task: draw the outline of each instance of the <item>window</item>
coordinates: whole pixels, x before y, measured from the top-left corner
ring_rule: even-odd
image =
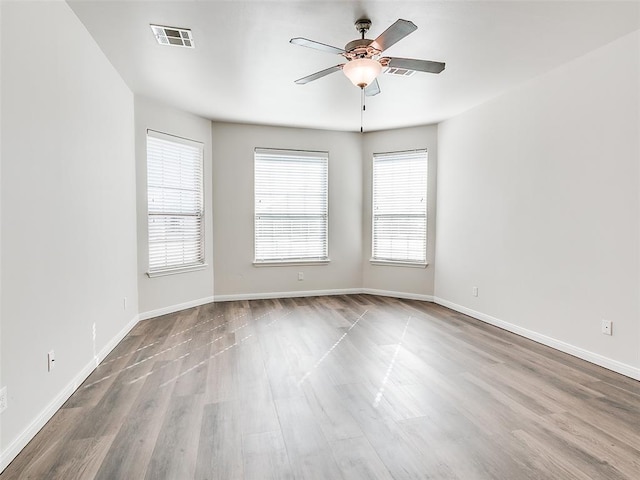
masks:
[[[262,149],[255,149],[255,263],[316,262],[328,262],[328,153],[303,151]]]
[[[147,163],[149,276],[179,272],[204,267],[204,257],[203,174],[203,144],[189,140],[148,130],[147,135]]]
[[[373,154],[373,210],[372,261],[426,265],[427,223],[427,180],[428,162],[426,150]]]

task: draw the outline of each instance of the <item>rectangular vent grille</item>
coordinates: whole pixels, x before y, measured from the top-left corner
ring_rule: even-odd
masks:
[[[404,76],[406,77],[411,76],[416,72],[413,70],[406,69],[394,67],[387,67],[384,73],[387,74],[399,76]]]
[[[163,45],[193,48],[195,47],[192,35],[191,30],[187,29],[156,25],[150,25],[151,28],[159,44]]]

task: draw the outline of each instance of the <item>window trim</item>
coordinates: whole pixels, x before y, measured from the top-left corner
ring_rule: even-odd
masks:
[[[188,266],[173,268],[162,269],[162,270],[147,271],[146,274],[149,278],[161,277],[162,276],[172,275],[191,272],[206,269],[208,266],[207,262],[202,264],[196,264]]]
[[[425,268],[430,264],[427,262],[411,262],[396,260],[390,260],[376,259],[371,256],[370,261],[370,265],[383,266],[397,266],[402,267],[421,268]]]
[[[429,243],[428,239],[429,225],[428,199],[429,191],[429,161],[427,148],[414,149],[385,152],[374,152],[372,156],[371,183],[371,256],[369,260],[370,264],[374,266],[391,266],[415,268],[425,268],[429,265],[428,256],[428,249]],[[406,154],[412,153],[424,153],[426,157],[426,181],[425,204],[425,242],[424,261],[411,261],[394,259],[374,258],[375,226],[375,191],[374,186],[375,176],[374,176],[376,156],[386,156]]]
[[[146,132],[146,189],[147,193],[146,197],[147,203],[146,213],[147,229],[147,271],[144,273],[150,278],[192,272],[205,269],[209,266],[206,261],[205,211],[206,212],[204,185],[204,175],[205,171],[204,158],[204,143],[188,138],[151,129],[147,129]],[[148,186],[149,188],[148,171],[148,141],[149,137],[197,148],[200,153],[200,207],[200,211],[198,216],[200,221],[200,231],[199,236],[202,253],[201,261],[195,263],[185,264],[169,267],[151,269],[150,264],[149,221]]]
[[[276,261],[278,260],[253,261],[253,266],[257,267],[278,266],[304,266],[323,265],[327,265],[330,263],[330,259],[328,258],[325,260],[286,260]]]
[[[295,149],[260,147],[254,147],[253,175],[253,247],[253,266],[258,267],[283,266],[302,266],[325,265],[330,264],[330,249],[329,240],[330,236],[329,231],[330,226],[329,187],[329,151]],[[326,194],[325,233],[326,257],[293,258],[289,259],[288,258],[278,259],[273,258],[262,260],[256,258],[257,241],[256,185],[256,154],[265,153],[285,156],[295,154],[309,154],[309,157],[323,158],[326,162]]]

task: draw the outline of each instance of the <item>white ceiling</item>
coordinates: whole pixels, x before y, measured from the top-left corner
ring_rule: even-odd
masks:
[[[417,73],[407,78],[384,75],[379,79],[382,94],[368,98],[364,122],[365,130],[377,130],[434,123],[447,119],[630,32],[640,28],[640,3],[636,1],[615,2],[501,1],[339,1],[110,1],[68,0],[69,4],[133,91],[203,117],[224,121],[355,131],[360,129],[360,92],[339,72],[305,85],[295,85],[293,80],[342,62],[342,57],[290,44],[288,39],[300,36],[342,48],[349,41],[359,37],[352,23],[360,17],[368,17],[374,22],[366,38],[374,38],[398,18],[412,20],[419,29],[387,50],[384,55],[444,61],[447,69],[439,75]],[[152,23],[193,29],[196,49],[158,46],[148,25]]]

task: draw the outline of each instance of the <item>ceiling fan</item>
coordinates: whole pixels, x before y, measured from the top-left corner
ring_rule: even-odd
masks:
[[[388,67],[413,72],[417,71],[437,74],[443,71],[446,63],[425,60],[389,57],[381,57],[381,53],[417,29],[416,25],[410,21],[399,19],[395,22],[374,40],[366,39],[365,35],[371,26],[371,21],[365,18],[355,21],[355,27],[362,37],[347,43],[343,49],[300,37],[292,38],[289,43],[340,55],[347,59],[347,63],[342,63],[296,80],[295,84],[305,84],[335,72],[342,70],[352,83],[363,90],[366,96],[374,96],[381,92],[376,77],[381,73],[382,69]]]

